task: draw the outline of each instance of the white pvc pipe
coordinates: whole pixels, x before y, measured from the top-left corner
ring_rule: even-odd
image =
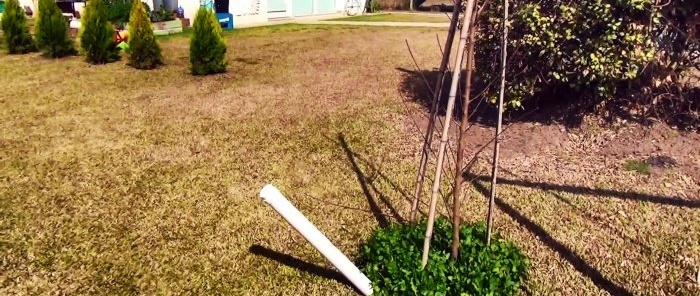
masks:
[[[279,190],[271,184],[267,184],[260,192],[260,196],[264,202],[269,204],[292,226],[333,264],[363,295],[367,296],[372,294],[371,282],[348,258],[329,241],[327,237],[323,234],[283,196]]]

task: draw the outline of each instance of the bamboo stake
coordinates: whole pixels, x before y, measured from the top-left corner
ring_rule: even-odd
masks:
[[[453,230],[451,259],[457,260],[459,253],[460,238],[459,234],[461,219],[459,210],[461,201],[463,176],[464,163],[466,143],[466,135],[468,128],[468,119],[469,115],[468,108],[471,99],[472,79],[474,63],[474,54],[476,23],[476,19],[479,15],[475,15],[470,23],[469,44],[467,52],[466,77],[463,99],[462,115],[458,142],[454,190],[453,191],[453,199],[452,224]]]
[[[444,160],[445,152],[449,137],[449,128],[452,116],[460,75],[460,71],[465,52],[466,43],[468,36],[471,19],[474,8],[474,4],[475,0],[468,0],[464,18],[464,23],[461,29],[457,55],[453,69],[453,74],[446,113],[445,124],[442,133],[438,154],[436,172],[434,180],[430,202],[430,208],[428,216],[427,228],[425,233],[422,257],[422,267],[424,268],[427,264],[435,217],[437,198],[440,188],[440,182]]]
[[[502,46],[501,50],[502,54],[501,61],[501,81],[499,98],[498,103],[498,112],[497,127],[494,148],[492,172],[492,176],[487,218],[487,245],[490,244],[491,239],[493,216],[493,206],[496,193],[497,176],[500,145],[500,137],[502,126],[502,116],[504,105],[506,78],[507,47],[508,43],[507,34],[508,36],[508,24],[507,26],[509,10],[508,0],[504,0],[504,10],[503,27]]]
[[[416,181],[416,186],[414,194],[414,198],[410,209],[409,220],[414,222],[417,213],[425,177],[425,173],[430,152],[439,102],[442,95],[442,91],[445,77],[445,73],[448,66],[457,25],[459,20],[459,14],[461,10],[461,0],[459,0],[459,4],[455,4],[453,10],[451,23],[449,29],[447,38],[445,42],[445,48],[439,70],[437,81],[433,90],[433,95],[429,121],[424,140],[423,150]]]

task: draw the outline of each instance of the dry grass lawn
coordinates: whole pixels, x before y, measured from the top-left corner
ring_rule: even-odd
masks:
[[[373,14],[329,19],[333,21],[347,21],[370,22],[411,22],[434,23],[446,23],[450,22],[450,13],[444,14],[426,14],[414,13],[410,14],[406,13],[382,13],[378,14]]]
[[[42,59],[38,54],[15,56],[0,54],[0,206],[0,295],[350,295],[354,293],[318,252],[257,197],[259,190],[268,182],[275,184],[344,252],[354,258],[358,246],[382,220],[395,221],[407,215],[407,195],[412,189],[421,137],[408,123],[405,110],[420,110],[417,103],[403,103],[397,89],[405,75],[395,68],[413,69],[403,39],[412,43],[420,64],[429,68],[439,63],[434,34],[445,36],[444,29],[429,29],[295,26],[283,26],[235,31],[227,34],[230,73],[203,78],[188,75],[188,38],[176,36],[161,40],[167,66],[153,71],[136,71],[123,62],[91,67],[80,56],[59,60]],[[693,278],[700,263],[700,204],[690,199],[673,203],[666,199],[639,200],[619,197],[619,193],[673,196],[674,191],[626,171],[614,161],[605,162],[604,175],[579,160],[548,159],[545,154],[503,162],[506,179],[523,179],[529,168],[543,173],[530,181],[573,183],[607,189],[598,193],[568,191],[563,187],[506,185],[500,189],[497,230],[523,247],[533,263],[526,290],[535,295],[596,295],[633,293],[643,295],[698,295],[699,289]],[[483,199],[474,194],[464,209],[469,221],[483,218]],[[672,171],[662,181],[694,191],[699,186],[679,173]],[[379,208],[386,216],[371,213]]]

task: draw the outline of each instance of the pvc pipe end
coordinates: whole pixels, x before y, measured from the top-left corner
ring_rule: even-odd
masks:
[[[276,187],[271,184],[267,184],[261,189],[260,194],[261,199],[265,202],[267,202],[271,199],[281,195],[281,193]]]

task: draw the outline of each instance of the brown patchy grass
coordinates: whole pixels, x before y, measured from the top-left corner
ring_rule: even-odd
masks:
[[[382,220],[406,215],[418,156],[419,136],[406,125],[405,107],[396,91],[403,77],[396,67],[412,69],[403,40],[411,42],[421,65],[435,65],[439,55],[433,40],[436,32],[444,39],[444,30],[428,29],[298,26],[282,26],[235,31],[227,35],[230,73],[207,77],[193,77],[188,74],[188,39],[178,35],[161,40],[167,66],[149,72],[127,68],[124,61],[102,66],[88,66],[80,56],[51,61],[36,54],[17,56],[0,55],[0,128],[0,294],[119,295],[123,294],[350,295],[354,293],[311,246],[258,198],[258,192],[268,181],[278,186],[307,217],[347,254],[354,258],[358,246]],[[699,288],[687,278],[699,264],[700,211],[697,206],[680,206],[615,197],[615,192],[629,191],[668,195],[644,177],[625,172],[622,157],[615,166],[595,169],[615,172],[601,175],[576,170],[587,164],[570,161],[566,171],[574,180],[553,178],[564,171],[543,155],[503,162],[509,179],[532,177],[521,165],[529,160],[543,182],[596,184],[611,191],[593,195],[553,188],[512,184],[501,186],[497,230],[523,247],[533,262],[528,288],[532,294],[593,295],[606,293],[606,281],[639,295],[695,295]],[[464,208],[469,221],[483,218],[483,199],[473,197]],[[372,213],[371,208],[380,209],[387,217]],[[670,174],[668,180],[686,180]],[[698,184],[686,184],[690,191]]]
[[[447,14],[426,14],[414,13],[410,14],[404,13],[382,13],[376,14],[354,16],[330,19],[328,20],[337,21],[347,21],[370,22],[412,22],[435,23],[445,23],[450,22],[450,16]]]

